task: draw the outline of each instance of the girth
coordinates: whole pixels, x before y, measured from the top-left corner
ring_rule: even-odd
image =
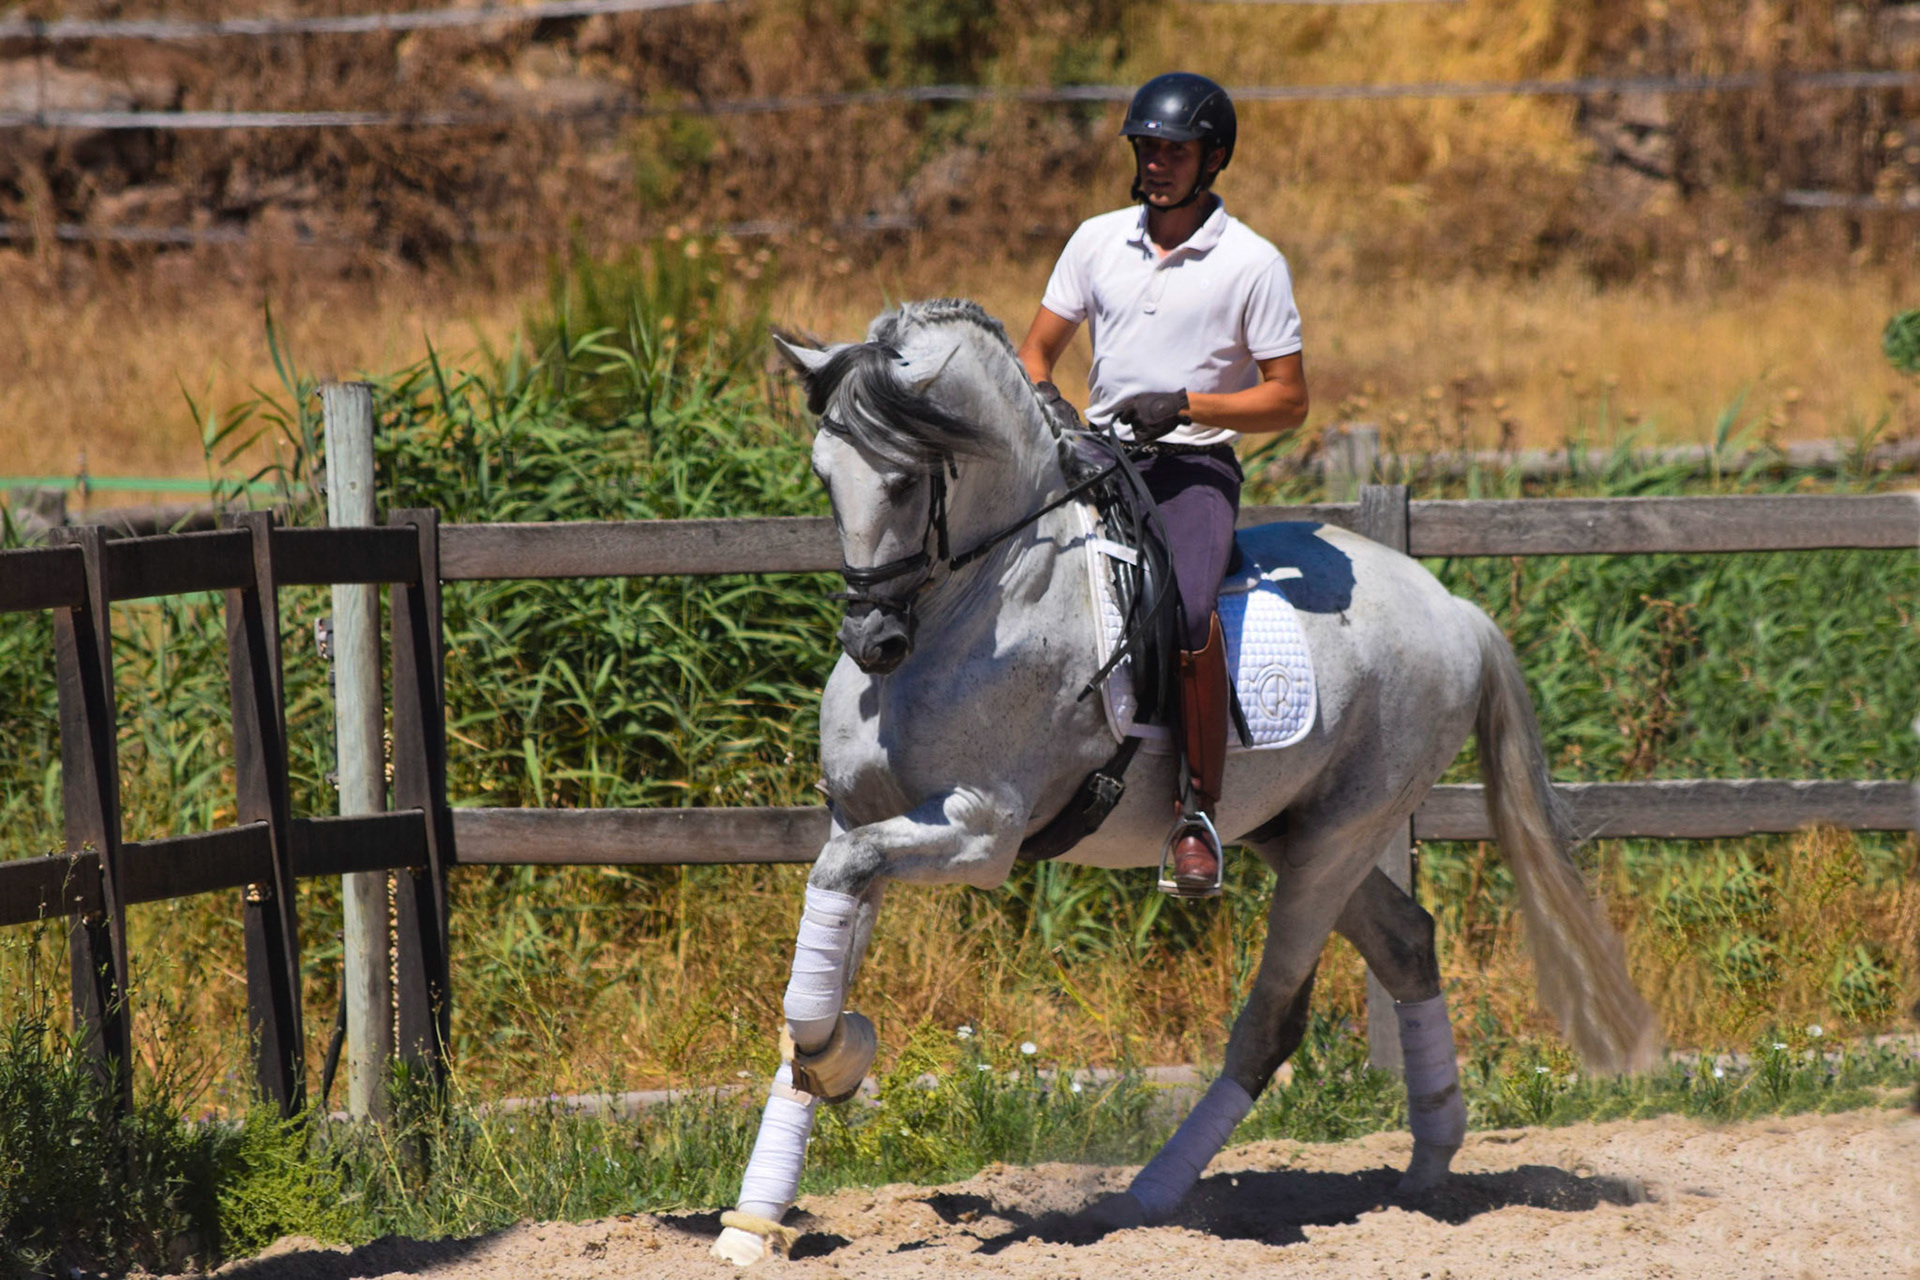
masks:
[[[1050,860],[1067,852],[1100,827],[1125,793],[1124,775],[1143,739],[1136,737],[1127,737],[1106,763],[1089,775],[1063,809],[1044,827],[1024,839],[1017,856],[1019,860],[1033,862]]]

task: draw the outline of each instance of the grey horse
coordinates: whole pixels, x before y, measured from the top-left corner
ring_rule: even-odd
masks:
[[[822,769],[834,821],[810,876],[785,1003],[784,1061],[772,1085],[736,1209],[725,1214],[715,1254],[745,1266],[792,1243],[780,1220],[793,1203],[816,1106],[852,1094],[875,1055],[872,1024],[844,1007],[890,880],[995,887],[1008,877],[1024,838],[1050,821],[1115,748],[1098,699],[1079,696],[1100,666],[1083,515],[1067,504],[1059,425],[1044,408],[999,323],[970,301],[908,303],[875,319],[865,342],[812,351],[781,343],[820,418],[812,464],[831,498],[851,599],[821,711]],[[1174,1136],[1124,1192],[1089,1210],[1108,1227],[1166,1219],[1303,1036],[1316,963],[1332,930],[1348,937],[1397,1003],[1415,1148],[1401,1190],[1418,1193],[1444,1177],[1467,1124],[1428,913],[1376,868],[1376,857],[1475,731],[1492,825],[1516,878],[1543,1001],[1593,1072],[1647,1069],[1661,1052],[1654,1017],[1627,977],[1621,944],[1605,923],[1571,859],[1522,673],[1499,627],[1406,556],[1338,528],[1302,525],[1298,543],[1316,565],[1298,599],[1318,683],[1317,719],[1307,737],[1286,749],[1230,752],[1217,825],[1223,840],[1248,846],[1276,875],[1259,971],[1231,1032],[1221,1074]],[[1117,809],[1066,860],[1108,867],[1152,866],[1159,860],[1173,789],[1171,756],[1141,753]]]

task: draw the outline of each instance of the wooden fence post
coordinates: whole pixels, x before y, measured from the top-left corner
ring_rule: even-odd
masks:
[[[1380,431],[1376,424],[1353,423],[1330,427],[1323,440],[1324,465],[1323,478],[1327,501],[1352,502],[1365,486],[1374,484],[1379,463],[1380,449]]]
[[[420,810],[425,824],[427,866],[396,873],[396,949],[399,1055],[437,1085],[445,1080],[450,1032],[450,991],[446,873],[454,858],[452,814],[446,800],[444,682],[441,625],[438,512],[431,509],[391,510],[388,524],[415,527],[419,542],[419,581],[392,585],[390,603],[393,651],[393,808]]]
[[[249,1034],[254,1046],[256,1083],[262,1095],[275,1101],[283,1115],[292,1115],[304,1107],[304,1057],[296,887],[291,858],[289,797],[276,584],[272,567],[272,515],[263,511],[230,516],[230,527],[247,529],[252,538],[254,585],[226,592],[227,632],[238,823],[266,823],[272,862],[271,879],[247,885],[242,893],[247,976]]]
[[[342,998],[346,1004],[348,1113],[355,1118],[382,1117],[386,1110],[386,1079],[394,1054],[394,1000],[391,976],[392,948],[388,872],[357,872],[342,877],[343,925]],[[333,662],[339,813],[344,816],[383,812],[387,809],[378,590],[367,583],[332,585]],[[321,387],[325,433],[328,524],[336,528],[375,524],[374,424],[371,389],[366,383],[329,383]]]
[[[1366,485],[1358,490],[1359,510],[1354,530],[1379,543],[1405,553],[1409,545],[1409,493],[1407,485]],[[1403,1070],[1400,1039],[1393,998],[1370,971],[1367,980],[1367,1012],[1370,1066],[1399,1075]],[[1410,820],[1389,839],[1378,854],[1378,865],[1397,886],[1411,893],[1415,891],[1412,875],[1412,824]]]
[[[119,1111],[131,1107],[131,1036],[124,903],[119,884],[121,829],[111,634],[104,530],[94,527],[50,529],[51,544],[78,546],[84,558],[86,605],[55,608],[57,687],[60,720],[65,842],[69,854],[91,845],[98,857],[98,881],[78,887],[82,908],[69,934],[73,1023]]]

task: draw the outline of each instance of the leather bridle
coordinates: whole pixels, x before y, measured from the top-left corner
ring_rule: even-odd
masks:
[[[993,547],[1094,487],[1124,465],[1121,459],[1069,486],[1066,491],[1017,521],[992,534],[965,552],[951,555],[948,524],[948,481],[958,479],[957,465],[952,453],[942,453],[927,469],[930,491],[927,522],[918,551],[874,566],[860,567],[843,562],[838,572],[848,588],[827,597],[901,616],[911,632],[914,622],[913,608],[920,594],[932,584],[934,567],[945,567],[950,575],[982,557]],[[877,595],[872,588],[918,572],[923,575],[911,590],[898,595]],[[821,428],[843,437],[850,434],[846,426],[822,414]],[[929,539],[934,543],[934,554],[928,552]]]
[[[935,559],[927,550],[927,541],[933,538],[940,562],[949,560],[949,537],[947,517],[948,477],[957,478],[957,467],[951,454],[942,454],[927,470],[930,491],[927,522],[918,551],[874,566],[858,567],[842,561],[839,572],[848,589],[827,597],[901,615],[911,628],[913,603],[930,582]],[[872,588],[917,572],[924,575],[912,590],[901,596],[875,594]],[[821,426],[835,435],[848,435],[848,428],[823,414]]]

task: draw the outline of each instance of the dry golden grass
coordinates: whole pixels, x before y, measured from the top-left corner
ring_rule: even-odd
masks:
[[[1513,444],[1557,447],[1572,433],[1643,429],[1650,440],[1707,441],[1722,410],[1743,401],[1747,424],[1782,440],[1855,436],[1886,416],[1889,433],[1904,434],[1920,427],[1920,417],[1905,406],[1910,383],[1887,365],[1878,345],[1887,316],[1906,305],[1906,273],[1884,268],[1775,276],[1766,265],[1728,263],[1719,276],[1684,285],[1660,281],[1602,290],[1570,270],[1528,280],[1482,278],[1357,282],[1295,257],[1296,288],[1303,317],[1308,378],[1315,406],[1305,433],[1346,418],[1379,421],[1409,449],[1455,445],[1463,415],[1471,442],[1488,447],[1502,442],[1501,418],[1511,420]],[[785,316],[824,337],[855,338],[886,299],[952,294],[974,297],[1003,319],[1017,342],[1038,305],[1051,260],[974,262],[930,258],[877,269],[873,278],[826,278],[800,284],[788,296]],[[1089,357],[1083,329],[1061,367],[1061,386],[1080,404]],[[1287,251],[1286,236],[1254,214],[1246,216]]]
[[[1725,276],[1687,288],[1661,281],[1601,290],[1569,271],[1534,279],[1357,282],[1295,259],[1314,406],[1308,436],[1339,420],[1376,420],[1408,450],[1458,444],[1553,446],[1578,433],[1598,440],[1636,429],[1653,441],[1706,441],[1725,408],[1741,401],[1747,426],[1780,440],[1856,436],[1881,422],[1892,436],[1920,429],[1920,408],[1879,353],[1879,328],[1905,300],[1906,274],[1883,268],[1774,276],[1757,264],[1725,264]],[[182,392],[217,410],[278,384],[263,330],[268,303],[301,369],[340,376],[393,369],[436,349],[458,358],[479,348],[503,349],[546,287],[521,275],[484,279],[396,270],[372,282],[286,278],[277,285],[238,285],[211,273],[180,283],[153,269],[67,291],[29,288],[33,267],[0,259],[0,290],[17,304],[0,310],[0,474],[72,474],[83,451],[93,474],[195,477],[204,473],[199,435]],[[975,297],[1004,320],[1017,341],[1031,317],[1051,263],[1046,256],[981,261],[931,249],[885,257],[850,275],[794,273],[775,299],[778,320],[828,338],[853,338],[890,299],[953,294]],[[1063,360],[1059,379],[1071,398],[1084,403],[1085,335]],[[786,250],[793,263],[830,256],[801,244]],[[139,495],[96,495],[96,501],[139,501]]]
[[[455,353],[505,341],[519,322],[523,291],[489,282],[470,283],[453,269],[431,278],[398,268],[374,281],[304,278],[293,272],[277,283],[241,283],[213,261],[170,260],[126,272],[92,274],[76,287],[54,288],[38,266],[16,255],[0,256],[0,397],[0,475],[74,475],[83,456],[94,475],[204,477],[200,428],[188,409],[187,396],[215,413],[253,397],[256,387],[281,392],[266,337],[267,306],[301,370],[340,378],[387,371],[422,357],[428,342]],[[139,494],[100,494],[103,502],[145,501]]]
[[[742,869],[725,885],[682,897],[681,928],[647,939],[624,936],[606,954],[626,979],[541,961],[535,947],[491,957],[456,945],[456,1033],[468,1038],[464,1064],[470,1079],[498,1092],[725,1078],[743,1064],[770,1070],[803,869]],[[1118,944],[1076,958],[978,908],[978,891],[899,886],[890,892],[869,957],[849,1003],[877,1019],[885,1043],[898,1046],[918,1025],[974,1025],[1010,1040],[1033,1040],[1059,1060],[1099,1064],[1217,1062],[1262,945],[1261,912],[1235,912],[1220,904],[1203,907],[1199,945],[1183,953],[1154,948],[1137,957]],[[1764,856],[1774,871],[1753,919],[1680,935],[1663,915],[1660,896],[1613,857],[1603,873],[1613,917],[1625,934],[1635,984],[1652,1000],[1669,1041],[1677,1046],[1741,1047],[1772,1028],[1821,1023],[1834,1035],[1858,1032],[1829,997],[1836,962],[1859,940],[1874,941],[1898,957],[1900,990],[1912,993],[1920,931],[1920,889],[1863,883],[1861,853],[1846,833],[1813,830],[1784,840]],[[1435,902],[1443,977],[1466,1042],[1470,1020],[1483,1011],[1506,1036],[1557,1041],[1555,1026],[1535,1003],[1535,972],[1510,907]],[[1319,967],[1314,1006],[1365,1026],[1365,968],[1352,947],[1332,938]],[[1732,986],[1712,972],[1705,953],[1752,928],[1762,930],[1774,961],[1770,979]],[[221,1018],[206,1025],[235,1025],[241,1008],[238,983],[221,982]],[[313,989],[315,1040],[333,995]],[[1124,932],[1135,903],[1112,902],[1117,931]],[[1141,877],[1140,900],[1154,892]]]

